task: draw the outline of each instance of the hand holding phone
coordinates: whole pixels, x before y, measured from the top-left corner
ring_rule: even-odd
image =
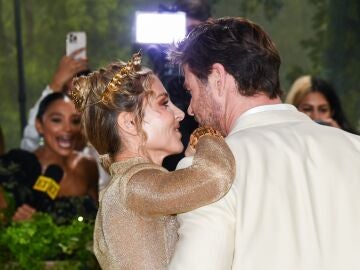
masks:
[[[86,59],[86,33],[84,32],[69,32],[66,37],[66,55],[71,57],[74,59]]]

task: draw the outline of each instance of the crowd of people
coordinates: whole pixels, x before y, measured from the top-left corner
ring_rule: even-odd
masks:
[[[174,95],[185,98],[172,103],[174,94],[162,80],[161,75],[142,65],[142,53],[134,53],[127,62],[118,61],[90,72],[87,59],[75,59],[80,50],[62,58],[52,80],[30,112],[20,147],[6,152],[0,146],[0,209],[8,208],[8,193],[12,196],[16,206],[10,221],[17,222],[30,219],[38,211],[50,213],[58,223],[65,223],[79,216],[94,220],[94,252],[102,269],[202,269],[206,270],[239,269],[359,269],[360,231],[360,205],[358,197],[360,190],[360,138],[345,116],[339,98],[330,83],[314,75],[301,75],[292,85],[284,99],[279,80],[280,56],[270,36],[256,23],[241,17],[212,19],[190,16],[189,33],[186,38],[168,51],[168,60],[183,70],[183,87],[173,88],[191,95]],[[33,188],[39,181],[48,178],[57,180],[59,187],[54,198]],[[165,166],[164,159],[179,153],[176,170]],[[196,120],[200,127],[180,128],[186,116]],[[194,1],[177,1],[178,8],[185,9],[181,4]],[[58,176],[51,174],[55,165]]]

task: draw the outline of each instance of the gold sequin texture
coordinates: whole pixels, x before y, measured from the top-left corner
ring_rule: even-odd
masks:
[[[100,193],[99,209],[95,223],[94,238],[94,252],[103,270],[119,270],[126,269],[137,270],[166,270],[174,250],[177,239],[177,230],[178,226],[175,214],[192,210],[218,200],[227,193],[231,186],[235,173],[235,163],[233,155],[223,139],[215,136],[203,136],[198,142],[192,166],[187,168],[171,172],[140,157],[130,159],[112,164],[110,170],[112,177],[110,184]]]

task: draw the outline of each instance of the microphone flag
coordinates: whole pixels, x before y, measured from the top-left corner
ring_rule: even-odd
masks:
[[[45,175],[40,175],[36,181],[33,187],[34,190],[40,191],[45,193],[53,200],[55,199],[60,189],[60,185],[58,184],[63,176],[63,171],[61,167],[53,164],[48,166],[44,174]]]

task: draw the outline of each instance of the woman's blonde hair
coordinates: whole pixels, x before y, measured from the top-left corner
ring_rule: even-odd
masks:
[[[114,78],[118,78],[120,73],[126,69],[128,64],[121,62],[115,62],[104,68],[102,68],[88,75],[74,79],[72,90],[74,102],[81,111],[82,115],[82,119],[86,135],[90,143],[93,145],[100,155],[108,156],[111,161],[104,159],[104,163],[107,163],[107,168],[112,162],[115,154],[119,152],[122,146],[122,142],[118,130],[117,116],[122,112],[130,112],[134,113],[135,123],[140,133],[147,137],[142,131],[141,126],[144,115],[144,104],[152,94],[151,87],[154,77],[153,72],[149,69],[140,67],[139,70],[128,72],[114,85]],[[109,86],[111,82],[111,91],[109,91]]]
[[[312,91],[312,87],[311,76],[307,75],[298,78],[292,85],[288,94],[287,95],[285,102],[293,105],[296,107],[298,107],[303,99],[304,99],[306,95]]]

